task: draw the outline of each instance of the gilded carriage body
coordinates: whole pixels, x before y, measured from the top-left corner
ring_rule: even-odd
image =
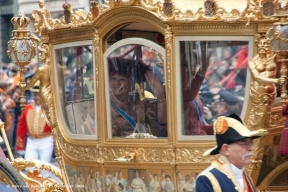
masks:
[[[249,128],[253,130],[264,128],[270,131],[269,136],[256,141],[253,162],[248,169],[259,190],[280,191],[287,190],[286,164],[288,159],[275,157],[275,144],[284,126],[285,117],[281,113],[283,104],[286,100],[286,57],[271,49],[270,42],[274,39],[266,32],[278,19],[275,14],[286,9],[286,5],[270,0],[263,1],[253,0],[230,1],[225,0],[183,1],[112,0],[101,5],[91,1],[90,13],[80,10],[73,10],[73,4],[63,3],[63,18],[52,18],[43,1],[38,10],[33,11],[35,34],[39,36],[39,49],[44,65],[38,69],[40,75],[35,75],[34,81],[40,81],[41,97],[47,121],[53,130],[56,154],[61,173],[54,171],[62,179],[63,185],[55,185],[58,190],[73,191],[185,191],[185,186],[194,187],[196,177],[215,157],[202,157],[203,152],[215,145],[214,133],[212,124],[215,117],[233,112],[240,114]],[[125,98],[120,96],[126,90]],[[17,166],[17,160],[12,165]]]

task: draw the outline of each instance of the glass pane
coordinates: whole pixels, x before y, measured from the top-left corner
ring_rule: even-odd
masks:
[[[56,59],[58,67],[58,77],[60,90],[60,99],[64,113],[65,119],[69,127],[68,126],[69,131],[73,134],[90,135],[96,135],[95,118],[95,110],[94,87],[94,77],[93,54],[92,45],[88,45],[86,46],[78,46],[61,48],[55,50]]]
[[[144,133],[142,134],[137,134],[147,138],[167,137],[167,126],[166,103],[166,99],[164,81],[165,77],[164,72],[164,60],[163,56],[152,48],[140,45],[125,45],[115,50],[106,58],[109,77],[109,83],[106,88],[109,89],[109,93],[110,117],[108,124],[110,125],[108,132],[113,137],[120,137],[135,138],[136,133]]]
[[[249,41],[180,41],[180,56],[182,84],[182,107],[183,113],[182,118],[182,135],[213,135],[213,121],[219,116],[225,116],[234,113],[241,114],[245,94],[246,78],[248,59],[248,49]]]

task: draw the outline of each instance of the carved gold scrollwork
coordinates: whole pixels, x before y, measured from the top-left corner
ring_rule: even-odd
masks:
[[[99,62],[100,48],[100,41],[101,39],[99,35],[98,29],[95,27],[94,27],[93,44],[95,48],[95,58],[96,64],[95,64],[96,80],[96,90],[98,90],[99,76],[98,75],[99,68],[99,64],[98,60]],[[98,95],[98,91],[96,92]]]
[[[262,19],[273,19],[273,17],[268,15],[264,15],[261,11],[263,9],[263,5],[262,1],[259,2],[255,0],[249,0],[246,8],[242,11],[236,10],[238,9],[233,9],[229,12],[219,5],[217,1],[213,1],[213,14],[207,15],[205,8],[200,8],[194,13],[190,10],[185,11],[184,13],[172,3],[171,4],[172,14],[164,14],[164,9],[168,9],[163,5],[167,6],[167,4],[159,2],[155,3],[151,1],[143,0],[116,0],[112,1],[106,2],[102,5],[98,5],[93,7],[92,11],[94,15],[90,12],[86,14],[85,10],[78,10],[74,13],[71,6],[69,8],[71,19],[71,23],[66,23],[64,18],[54,19],[47,17],[48,13],[44,2],[44,7],[39,5],[41,9],[34,11],[32,15],[35,21],[35,25],[36,32],[40,34],[45,30],[50,31],[59,28],[72,28],[80,26],[89,25],[102,15],[108,11],[114,9],[122,7],[136,7],[143,8],[149,11],[155,15],[163,21],[175,21],[180,23],[184,23],[194,21],[205,21],[218,20],[229,23],[234,23],[242,20],[247,22],[247,26],[252,21]],[[202,6],[204,7],[204,1]]]
[[[264,152],[264,148],[260,146],[264,143],[264,137],[259,137],[261,138],[256,139],[254,143],[255,149],[254,147],[253,155],[253,159],[254,159],[252,163],[248,165],[246,171],[247,169],[248,174],[249,174],[253,177],[251,178],[256,178],[258,177],[260,166],[261,168],[263,154]]]
[[[251,89],[250,92],[250,96],[252,97],[251,102],[251,109],[247,125],[249,126],[251,130],[258,129],[261,124],[267,123],[268,117],[268,115],[271,109],[271,104],[274,100],[276,95],[276,91],[275,93],[268,94],[270,93],[264,93],[259,95],[255,90]]]
[[[174,171],[175,169],[176,171],[176,153],[175,155],[176,151],[176,148],[173,142],[169,142],[169,149],[168,149],[170,157],[171,157],[171,161],[170,164]]]
[[[176,151],[176,162],[179,163],[208,163],[213,161],[217,157],[213,156],[205,157],[203,156],[204,152],[208,150],[208,148],[204,148],[200,147],[202,148],[195,148],[191,149],[183,148],[177,148]]]
[[[103,156],[103,146],[101,145],[101,141],[99,141],[96,148],[97,148],[98,151],[96,159],[96,162],[102,166],[103,166],[104,162],[105,162]]]
[[[53,165],[48,163],[37,160],[33,160],[27,159],[18,158],[11,162],[11,164],[21,175],[31,188],[38,188],[39,191],[56,191],[54,192],[66,191],[66,189],[64,185],[63,184],[59,184],[55,181],[49,178],[43,178],[40,174],[40,170],[28,171],[27,176],[22,173],[21,170],[22,170],[29,167],[34,167],[41,170],[45,170],[50,172],[54,174],[56,176],[64,183],[60,169]],[[42,182],[38,181],[41,179]]]
[[[104,148],[103,151],[103,157],[105,161],[114,161],[114,159],[119,157],[121,156],[125,156],[125,152],[134,153],[137,157],[135,162],[140,163],[148,162],[153,163],[161,162],[162,163],[168,163],[172,162],[173,158],[173,156],[170,152],[169,149],[161,148],[162,149],[148,148]]]
[[[166,76],[168,84],[169,85],[167,85],[170,90],[171,84],[171,62],[170,60],[172,52],[172,47],[173,43],[172,45],[173,38],[171,28],[169,25],[165,24],[164,29],[165,27],[164,38],[165,36],[165,41],[166,57],[166,65],[167,71]],[[168,92],[167,96],[169,94]]]
[[[136,153],[125,152],[124,155],[124,156],[114,159],[115,161],[122,162],[130,162],[134,161],[136,157]]]
[[[279,127],[283,126],[285,122],[285,118],[287,117],[283,116],[281,112],[272,112],[269,119],[269,127]]]

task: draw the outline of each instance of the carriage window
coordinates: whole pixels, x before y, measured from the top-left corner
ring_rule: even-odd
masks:
[[[70,133],[74,134],[83,135],[96,135],[95,110],[94,87],[94,77],[93,54],[92,45],[86,45],[80,46],[76,46],[69,46],[62,48],[55,49],[55,55],[57,66],[58,76],[58,80],[60,91],[60,100],[63,114]]]
[[[180,97],[182,101],[181,106],[182,115],[180,119],[182,120],[182,129],[178,133],[185,136],[191,135],[198,136],[213,135],[213,121],[219,116],[226,116],[232,113],[236,113],[241,115],[245,96],[247,71],[249,48],[249,40],[231,41],[216,40],[210,41],[181,41],[177,42],[179,47],[179,57],[178,57],[181,88],[181,96]]]
[[[138,137],[145,138],[152,138],[167,137],[167,126],[166,103],[164,64],[164,57],[158,51],[146,46],[140,45],[129,44],[117,48],[106,57],[106,69],[107,75],[106,94],[109,99],[107,104],[110,108],[107,112],[109,117],[108,122],[108,133],[110,137],[117,137],[134,138]]]

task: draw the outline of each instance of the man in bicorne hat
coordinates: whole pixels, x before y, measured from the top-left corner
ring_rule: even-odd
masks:
[[[44,113],[41,108],[40,98],[39,91],[39,86],[38,81],[32,89],[34,96],[34,102],[25,106],[24,110],[21,115],[18,124],[16,144],[16,149],[19,154],[24,154],[25,149],[25,159],[38,159],[47,163],[51,162],[52,155],[54,146],[53,137],[51,133],[51,128],[47,125]],[[51,173],[42,170],[42,175],[45,177],[49,177]],[[28,134],[26,145],[26,151],[25,146],[26,134]]]
[[[244,171],[244,166],[249,164],[252,162],[253,150],[253,140],[264,135],[268,133],[266,130],[262,129],[255,131],[250,131],[243,123],[240,117],[236,114],[232,114],[226,117],[221,115],[214,123],[213,127],[216,137],[217,146],[205,152],[204,156],[220,154],[219,158],[211,164],[212,165],[201,173],[200,173],[196,181],[196,192],[210,192],[214,191],[221,192],[221,191],[226,192],[237,191],[242,192],[246,191],[248,192],[252,192],[256,191],[251,179]]]

